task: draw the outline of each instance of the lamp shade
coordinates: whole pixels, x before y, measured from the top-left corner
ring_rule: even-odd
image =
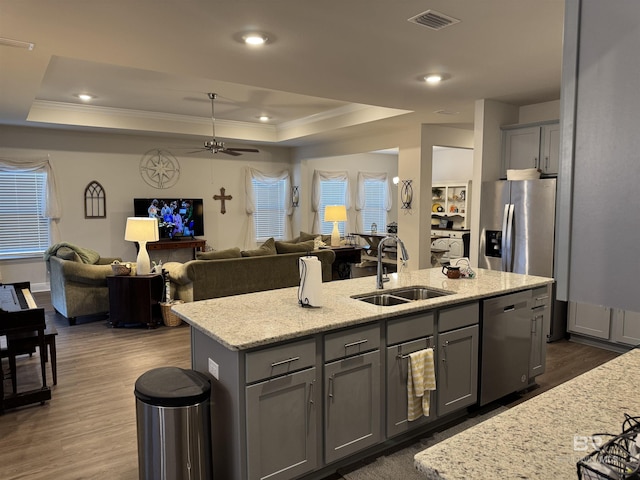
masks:
[[[127,241],[142,242],[155,241],[159,240],[158,222],[155,218],[137,217],[129,217],[127,219],[125,233],[125,240]]]
[[[128,217],[125,232],[125,241],[138,242],[139,246],[138,251],[136,270],[136,275],[146,275],[150,273],[151,269],[150,264],[150,259],[146,247],[147,241],[155,241],[159,240],[159,235],[158,222],[155,218],[139,217]]]
[[[343,205],[326,205],[324,213],[324,221],[328,222],[331,221],[331,222],[346,221],[347,217],[346,207]]]

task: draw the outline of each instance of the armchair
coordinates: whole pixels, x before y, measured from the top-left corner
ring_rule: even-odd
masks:
[[[56,251],[49,252],[45,256],[50,274],[50,284],[52,304],[56,311],[67,318],[70,325],[74,325],[78,316],[92,315],[109,312],[109,297],[106,277],[113,274],[110,263],[121,258],[101,257],[96,253],[94,258],[88,259],[94,263],[83,263],[87,255],[80,255],[72,249],[67,247],[59,247]]]

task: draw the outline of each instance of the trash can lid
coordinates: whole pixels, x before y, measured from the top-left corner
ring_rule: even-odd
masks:
[[[211,384],[208,378],[200,372],[173,367],[163,367],[151,370],[140,376],[135,384],[134,394],[140,400],[147,404],[166,407],[178,407],[194,405],[202,402],[210,397]]]

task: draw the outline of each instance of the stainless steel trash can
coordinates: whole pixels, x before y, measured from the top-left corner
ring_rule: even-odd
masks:
[[[208,480],[212,478],[211,449],[210,408],[211,385],[209,379],[199,372],[172,367],[164,367],[151,370],[139,377],[135,385],[139,475],[139,480]]]

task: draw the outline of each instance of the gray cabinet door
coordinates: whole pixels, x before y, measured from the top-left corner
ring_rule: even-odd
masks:
[[[569,302],[569,309],[568,330],[571,332],[582,334],[608,340],[610,337],[611,315],[611,308],[606,307],[599,305],[595,305],[573,302]]]
[[[371,352],[326,364],[324,376],[325,428],[325,458],[327,464],[379,442],[381,438],[381,415],[380,366],[380,351],[376,350]]]
[[[542,174],[550,175],[557,174],[559,169],[560,147],[560,123],[545,125],[542,128],[542,142],[541,165]]]
[[[478,347],[479,329],[478,324],[444,333],[438,336],[437,367],[437,375],[436,379],[437,389],[437,413],[439,417],[473,404],[477,401],[478,359]]]
[[[540,163],[539,153],[540,151],[540,140],[541,130],[539,126],[533,126],[531,127],[526,127],[509,130],[505,130],[503,136],[503,150],[505,169],[516,169],[538,168]]]
[[[387,347],[386,354],[387,381],[386,404],[387,419],[386,426],[387,437],[391,437],[436,419],[435,392],[430,393],[431,404],[430,417],[423,416],[413,421],[408,421],[407,417],[408,409],[408,394],[407,390],[408,368],[408,354],[427,348],[432,345],[432,337],[416,340],[393,346]]]
[[[318,387],[316,383],[316,367],[246,387],[247,445],[248,480],[268,478],[272,480],[290,479],[311,471],[318,467],[317,450],[317,417],[316,412],[319,396]]]
[[[529,380],[545,372],[546,352],[546,334],[549,317],[549,306],[542,306],[536,309],[532,309],[531,330],[531,342],[529,368]]]
[[[640,313],[616,309],[612,329],[612,340],[621,343],[635,346],[640,344]]]

